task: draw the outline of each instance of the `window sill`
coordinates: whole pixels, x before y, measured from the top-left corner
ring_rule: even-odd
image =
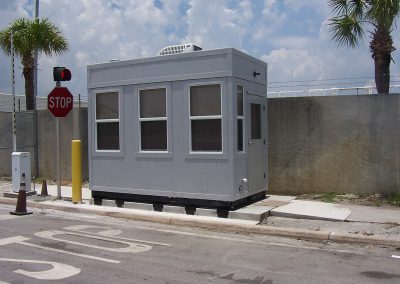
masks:
[[[98,156],[115,157],[123,157],[124,155],[124,153],[120,150],[97,150],[92,153],[92,156]]]
[[[185,154],[185,159],[218,159],[227,160],[228,158],[226,153],[220,152],[190,152]]]
[[[135,155],[136,158],[171,158],[173,157],[173,153],[172,152],[154,151],[142,151],[140,152],[136,152]]]

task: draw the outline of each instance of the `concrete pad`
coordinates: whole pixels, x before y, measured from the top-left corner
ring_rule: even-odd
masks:
[[[269,206],[274,208],[279,206],[283,206],[288,204],[291,203],[286,201],[272,200],[267,199],[254,203],[254,205],[261,206]]]
[[[383,223],[400,223],[400,208],[385,208],[365,206],[355,205],[337,205],[340,207],[347,208],[351,210],[351,215],[345,220],[349,221],[358,222]]]
[[[261,222],[266,217],[269,215],[269,211],[275,207],[261,206],[251,205],[234,211],[229,211],[229,217],[227,218],[234,219],[249,220]]]
[[[72,198],[72,187],[70,186],[61,186],[61,196],[67,198]],[[47,185],[48,194],[52,196],[57,196],[57,185]],[[82,199],[90,199],[91,197],[91,191],[87,188],[82,188]],[[37,188],[37,189],[40,195],[41,188]]]
[[[200,208],[196,208],[195,215],[199,216],[210,217],[216,217],[218,216],[217,211],[216,209],[210,209]]]
[[[271,216],[285,217],[292,218],[297,218],[310,219],[321,220],[344,221],[351,213],[350,209],[339,207],[338,205],[334,204],[312,201],[293,200],[291,203],[274,209],[270,211]]]
[[[170,213],[181,214],[186,214],[186,212],[185,207],[179,206],[164,205],[163,208],[162,212]]]
[[[298,198],[296,196],[292,196],[276,195],[266,195],[266,200],[271,200],[278,201],[289,202],[296,199]]]
[[[143,203],[134,202],[130,202],[124,201],[123,208],[133,209],[142,210],[150,211],[154,211],[153,204]]]
[[[116,201],[114,200],[112,200],[102,199],[102,204],[101,204],[102,206],[117,207]]]

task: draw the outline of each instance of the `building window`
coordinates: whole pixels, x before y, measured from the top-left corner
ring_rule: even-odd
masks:
[[[212,85],[192,86],[190,88],[190,117],[191,139],[191,151],[196,152],[222,152],[222,122],[221,99],[221,85],[217,84]]]
[[[165,88],[160,88],[156,89],[147,89],[139,91],[139,112],[140,134],[140,147],[141,151],[167,151],[168,147],[167,142],[168,138],[167,131],[167,105],[166,101],[167,97]]]
[[[97,150],[113,151],[120,150],[119,119],[119,92],[106,92],[104,93],[97,93],[95,97],[96,109],[96,115],[95,119],[96,125],[96,132]]]
[[[244,118],[243,106],[244,92],[244,87],[241,85],[237,85],[237,144],[239,153],[244,151],[243,145],[244,147],[244,134],[243,136],[244,130],[244,122],[243,124]]]

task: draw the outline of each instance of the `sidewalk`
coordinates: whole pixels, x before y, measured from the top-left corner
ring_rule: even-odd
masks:
[[[227,218],[218,218],[216,210],[208,209],[197,209],[193,215],[186,215],[183,207],[175,206],[164,206],[161,212],[154,211],[153,205],[130,202],[126,202],[123,208],[117,208],[115,202],[110,200],[103,200],[102,206],[91,204],[91,195],[88,188],[82,188],[83,204],[72,204],[70,200],[72,189],[68,186],[62,186],[62,200],[56,200],[57,190],[57,185],[48,185],[49,197],[32,196],[28,198],[28,207],[44,208],[95,214],[115,217],[185,226],[191,226],[215,230],[235,232],[262,234],[318,240],[400,246],[400,208],[384,208],[354,205],[347,205],[327,203],[312,201],[296,200],[295,196],[282,196],[270,195],[264,200],[243,208],[229,212]],[[11,190],[11,182],[0,182],[0,203],[7,204],[16,204],[15,198],[4,198],[3,193]],[[41,187],[36,185],[36,191],[40,194]]]

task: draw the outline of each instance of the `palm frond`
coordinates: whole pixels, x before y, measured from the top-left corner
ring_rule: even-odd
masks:
[[[351,15],[361,20],[362,19],[364,18],[365,12],[368,8],[367,0],[349,0],[348,3],[348,15]]]
[[[34,20],[34,19],[21,18],[14,21],[4,30],[0,32],[0,47],[9,55],[11,51],[10,42],[10,34],[12,30],[14,33],[14,48],[16,53],[22,57],[30,57],[36,49],[40,53],[44,53],[49,56],[55,54],[59,54],[66,51],[68,48],[68,43],[60,30],[46,18]]]
[[[396,25],[396,20],[400,13],[400,0],[368,0],[370,7],[366,14],[366,17],[377,25],[379,25],[391,31],[393,25]]]
[[[334,14],[339,15],[345,14],[348,9],[348,5],[347,0],[329,0],[329,5]]]
[[[330,26],[330,30],[333,34],[333,40],[337,42],[339,46],[340,45],[346,45],[354,48],[357,44],[359,39],[363,37],[364,32],[361,24],[359,20],[353,17],[347,15],[345,16],[332,18],[329,24]]]

